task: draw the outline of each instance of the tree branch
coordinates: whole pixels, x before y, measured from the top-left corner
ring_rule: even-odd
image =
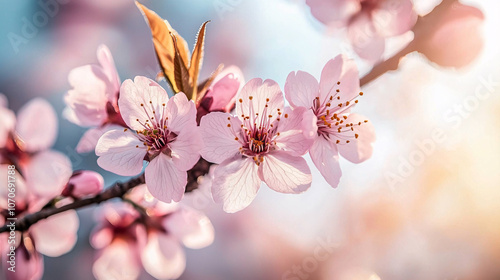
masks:
[[[70,210],[74,210],[95,204],[99,204],[103,202],[114,198],[123,197],[128,191],[137,186],[145,183],[144,174],[123,183],[119,182],[115,183],[113,186],[106,189],[96,196],[74,201],[74,202],[57,208],[53,207],[43,209],[39,211],[25,216],[19,219],[15,223],[15,231],[25,231],[31,226],[39,221],[60,213]],[[7,232],[11,229],[5,225],[0,228],[0,233]]]

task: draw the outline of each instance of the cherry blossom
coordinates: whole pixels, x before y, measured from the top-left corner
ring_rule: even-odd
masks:
[[[226,68],[220,73],[216,77],[213,82],[204,95],[197,109],[197,118],[198,124],[202,117],[210,112],[214,112],[218,111],[223,112],[230,112],[234,107],[237,93],[240,91],[244,84],[244,78],[243,74],[239,68],[235,66],[231,66]]]
[[[87,65],[75,68],[69,73],[68,78],[69,83],[73,89],[68,91],[64,99],[67,106],[63,113],[66,118],[76,124],[85,127],[92,127],[83,136],[77,146],[76,151],[82,153],[94,150],[97,141],[102,134],[112,129],[116,129],[120,126],[125,126],[119,112],[117,101],[120,87],[120,80],[110,50],[104,45],[100,45],[97,50],[97,57],[100,65]]]
[[[56,114],[50,104],[42,98],[35,98],[23,106],[19,111],[17,115],[17,120],[13,112],[4,107],[0,107],[0,128],[0,163],[5,164],[15,164],[24,175],[28,188],[36,194],[43,196],[54,196],[59,194],[71,175],[72,171],[70,160],[64,154],[48,149],[54,144],[57,134],[57,127],[58,127]]]
[[[327,62],[323,69],[319,83],[313,76],[303,71],[289,73],[285,87],[285,95],[291,106],[296,110],[300,108],[306,108],[314,113],[315,117],[312,122],[305,125],[316,128],[309,136],[315,140],[309,152],[314,163],[329,184],[334,188],[338,185],[341,175],[339,160],[339,154],[353,163],[360,163],[371,157],[373,150],[371,144],[375,139],[374,129],[370,122],[363,116],[351,112],[352,107],[358,103],[358,98],[364,94],[360,91],[358,71],[354,61],[348,59],[341,55]]]
[[[31,226],[29,230],[24,232],[16,232],[15,244],[8,243],[8,235],[0,235],[0,251],[5,262],[11,246],[15,247],[17,269],[15,273],[4,271],[4,275],[9,279],[41,279],[43,272],[43,258],[41,254],[52,257],[56,257],[64,254],[70,251],[76,243],[79,223],[76,211],[70,210],[50,217]],[[49,201],[50,197],[37,196],[28,188],[27,183],[19,174],[15,175],[15,202],[16,200],[15,212],[8,211],[8,187],[0,188],[0,220],[2,225],[10,223],[6,218],[14,218],[19,219],[26,215],[37,211]],[[8,165],[0,165],[0,178],[3,182],[7,182]],[[7,269],[5,265],[2,268]]]
[[[168,204],[156,200],[147,190],[144,184],[134,189],[128,198],[139,206],[144,208],[147,212],[142,215],[127,204],[107,205],[104,211],[104,217],[91,235],[91,242],[94,247],[99,250],[97,258],[93,266],[94,275],[98,279],[137,279],[142,266],[149,274],[158,279],[175,279],[181,276],[186,267],[186,259],[181,244],[189,248],[196,249],[205,247],[211,244],[214,238],[214,228],[206,216],[194,210],[174,203]]]
[[[348,36],[354,49],[358,55],[364,59],[374,62],[378,61],[382,55],[385,49],[385,39],[391,37],[401,35],[410,30],[414,25],[417,19],[417,15],[413,8],[413,4],[411,0],[307,0],[306,2],[309,6],[314,17],[324,24],[330,26],[346,26],[348,29]]]
[[[104,178],[98,172],[83,170],[85,171],[78,171],[74,172],[62,192],[62,196],[68,196],[76,198],[81,198],[88,195],[97,194],[103,189],[104,185]]]
[[[220,165],[215,169],[212,193],[215,201],[223,204],[224,212],[236,212],[248,206],[256,196],[262,181],[275,191],[283,193],[300,193],[308,189],[311,183],[311,174],[306,162],[301,156],[306,153],[312,142],[304,136],[301,128],[303,119],[312,119],[305,107],[293,111],[289,108],[284,108],[284,98],[278,84],[271,80],[252,79],[245,85],[237,98],[236,109],[236,116],[220,112],[213,112],[202,118],[200,126],[205,145],[201,152],[204,159]]]
[[[96,147],[96,153],[99,157],[98,163],[102,168],[123,176],[132,176],[140,173],[143,168],[143,160],[150,162],[145,170],[146,183],[151,193],[157,198],[165,202],[178,201],[182,199],[187,181],[187,175],[186,171],[193,167],[200,157],[199,152],[202,144],[196,123],[196,111],[195,104],[187,99],[184,93],[179,93],[169,99],[166,91],[155,82],[147,78],[139,76],[133,80],[127,80],[122,84],[118,103],[124,120],[130,129],[112,130],[105,133],[99,140]]]

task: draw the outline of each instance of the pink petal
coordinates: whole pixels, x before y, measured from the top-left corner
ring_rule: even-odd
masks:
[[[0,107],[7,108],[8,106],[8,100],[6,96],[4,94],[0,93]]]
[[[351,43],[355,52],[362,58],[372,63],[378,62],[381,58],[384,52],[385,48],[385,40],[378,32],[375,27],[373,22],[370,17],[367,13],[359,13],[352,21],[349,26],[348,31],[348,36]]]
[[[25,168],[25,178],[29,189],[37,194],[37,195],[49,198],[59,195],[68,181],[72,174],[72,168],[71,161],[63,154],[59,152],[49,150],[37,154],[31,158]]]
[[[170,99],[167,104],[168,116],[168,123],[167,125],[170,131],[172,131],[178,134],[182,131],[185,130],[193,129],[197,126],[196,121],[196,107],[194,103],[187,99],[186,95],[184,93],[180,92]]]
[[[101,67],[94,65],[87,65],[73,69],[70,73],[68,77],[69,82],[73,89],[68,91],[64,98],[65,102],[68,106],[65,110],[64,114],[66,118],[76,124],[83,126],[99,126],[107,120],[106,105],[108,101],[107,95],[112,91],[109,80]]]
[[[251,80],[245,85],[237,98],[236,107],[236,111],[239,118],[243,115],[248,116],[258,114],[260,115],[254,118],[256,123],[261,123],[261,119],[263,116],[268,119],[268,115],[272,115],[271,122],[275,120],[278,116],[278,109],[282,110],[284,106],[284,101],[282,92],[279,86],[275,81],[268,79],[263,82],[262,79],[256,78]]]
[[[201,135],[204,141],[204,145],[200,152],[203,158],[210,162],[221,163],[227,159],[231,158],[238,154],[243,140],[241,129],[241,121],[236,117],[234,117],[227,113],[213,112],[201,118],[200,129]]]
[[[146,149],[142,142],[130,131],[116,130],[112,130],[105,133],[99,140],[96,146],[96,155],[99,156],[97,162],[100,167],[111,172],[124,176],[132,176],[138,174],[143,169],[143,160],[146,153]]]
[[[212,244],[214,237],[214,228],[207,216],[200,212],[187,207],[183,207],[171,214],[164,220],[163,224],[169,234],[171,234],[180,240],[186,247],[194,249],[199,249]]]
[[[130,128],[140,131],[144,129],[143,124],[152,117],[160,120],[160,114],[165,110],[165,106],[162,105],[167,103],[169,99],[167,93],[162,87],[152,80],[141,76],[136,76],[133,81],[129,79],[124,81],[121,86],[118,104],[123,119]]]
[[[302,106],[306,108],[312,108],[315,98],[319,96],[319,85],[317,80],[313,76],[308,73],[301,71],[296,72],[298,73],[292,72],[288,75],[285,86],[285,96],[292,108]]]
[[[172,201],[179,202],[182,198],[184,194],[186,183],[187,185],[187,175],[186,171],[182,171],[177,168],[170,157],[162,153],[161,153],[152,160],[146,168],[145,173],[145,178],[148,189],[154,197],[161,201],[168,203]]]
[[[413,4],[411,0],[401,0],[397,1],[387,0],[379,1],[377,8],[372,11],[371,15],[375,28],[380,35],[385,38],[404,34],[405,32],[410,31],[417,21],[417,13],[413,9]]]
[[[72,210],[61,213],[40,221],[31,227],[30,232],[35,242],[37,251],[45,255],[52,257],[57,257],[70,251],[76,243],[77,239],[77,233],[79,225],[78,217],[76,211]]]
[[[68,183],[62,193],[65,196],[71,196],[79,198],[90,195],[94,195],[99,193],[103,189],[104,185],[104,178],[98,173],[93,171],[83,170],[84,171],[75,172],[70,179]]]
[[[41,151],[47,149],[53,145],[56,139],[57,133],[57,117],[55,112],[51,105],[46,101],[40,98],[35,98],[22,107],[19,112],[16,128],[16,132],[19,139],[22,143],[22,149],[29,152]]]
[[[95,277],[99,280],[136,280],[140,273],[140,265],[138,257],[136,256],[137,252],[136,248],[131,244],[121,240],[117,240],[100,252],[99,256],[94,263],[92,270]]]
[[[110,245],[113,240],[114,236],[114,233],[112,227],[104,227],[97,229],[93,230],[90,236],[90,242],[91,246],[95,249],[101,249],[109,245]]]
[[[113,58],[110,51],[106,45],[100,45],[97,50],[97,58],[110,82],[112,87],[110,91],[107,92],[109,102],[115,103],[117,98],[120,87],[120,81],[115,65]]]
[[[229,66],[222,71],[215,79],[204,97],[210,105],[206,108],[208,112],[215,111],[220,111],[229,112],[232,108],[234,106],[236,95],[242,88],[244,84],[244,78],[243,74],[239,68],[235,66]]]
[[[15,123],[16,123],[16,119],[14,113],[10,110],[6,108],[0,107],[0,148],[4,148],[7,142],[9,135],[14,129]]]
[[[260,187],[261,183],[258,173],[258,167],[252,159],[237,156],[221,163],[214,171],[214,179],[212,187],[212,194],[215,202],[219,203],[223,203],[223,210],[228,213],[232,213],[237,212],[247,207],[254,199]]]
[[[13,176],[15,180],[14,180],[13,184],[14,184],[16,206],[20,209],[26,207],[28,200],[28,192],[27,187],[24,180],[22,176],[17,172],[13,175],[9,175],[7,172],[13,170],[8,168],[9,165],[4,164],[0,164],[0,182],[5,182],[5,187],[0,188],[0,209],[8,209],[8,194],[12,187],[8,187],[9,176],[11,176],[11,181]]]
[[[300,193],[305,191],[310,187],[312,180],[311,172],[306,162],[302,157],[294,156],[285,152],[278,151],[269,154],[265,156],[264,160],[261,164],[259,171],[264,182],[272,189],[281,193]]]
[[[350,143],[338,145],[338,149],[341,155],[348,160],[354,163],[360,163],[366,160],[372,156],[373,150],[372,144],[375,140],[375,130],[371,122],[364,123],[366,117],[356,114],[350,114],[346,120],[347,123],[357,123],[361,122],[363,124],[360,126],[354,126],[354,131],[351,133],[360,135],[357,139],[353,137]]]
[[[7,263],[8,259],[7,252],[2,250],[2,274],[6,276],[5,280],[38,280],[42,279],[44,271],[44,264],[42,255],[40,254],[32,248],[29,250],[23,245],[15,249],[15,257],[16,255],[15,264],[15,272],[8,271],[7,269],[9,266]],[[21,234],[18,231],[17,234]]]
[[[360,0],[306,0],[306,4],[311,8],[311,12],[313,16],[321,22],[326,25],[338,24],[339,20],[341,22],[346,21],[354,14],[358,12],[361,8]]]
[[[303,123],[304,119],[310,120],[314,119],[314,115],[312,111],[303,107],[299,107],[293,110],[287,107],[284,111],[284,115],[289,117],[282,117],[277,130],[279,134],[276,138],[276,145],[282,150],[286,151],[295,156],[299,156],[304,155],[308,151],[314,140],[313,138],[307,138],[306,135],[315,134],[315,131],[308,131],[304,134],[303,127],[304,129]],[[307,129],[313,129],[312,127]]]
[[[334,104],[345,103],[358,95],[360,91],[359,80],[359,73],[355,62],[343,55],[339,55],[327,62],[322,71],[320,82],[320,99],[323,104],[330,102]],[[329,101],[330,97],[334,97],[332,101]],[[340,82],[340,85],[337,83]]]
[[[334,188],[338,186],[342,173],[340,168],[339,161],[339,157],[337,147],[330,141],[321,136],[316,139],[316,140],[310,150],[310,154],[311,158],[315,165],[327,182],[329,184]]]
[[[195,126],[190,129],[187,129],[180,131],[175,140],[169,144],[171,151],[171,155],[173,162],[177,168],[182,171],[186,171],[192,168],[198,161],[200,157],[200,151],[202,147],[203,143],[200,133],[199,128]]]
[[[172,236],[165,234],[150,233],[148,237],[148,242],[141,255],[142,263],[145,269],[149,274],[158,279],[176,279],[180,277],[185,270],[186,262],[185,255],[177,240]]]
[[[98,141],[103,134],[109,131],[113,130],[117,130],[124,129],[120,126],[116,125],[105,125],[100,127],[88,129],[83,135],[76,147],[76,151],[79,153],[87,153],[93,151],[94,151]]]

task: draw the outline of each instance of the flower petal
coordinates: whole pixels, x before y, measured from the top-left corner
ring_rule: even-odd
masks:
[[[299,156],[303,155],[308,151],[314,140],[312,137],[307,138],[306,136],[316,132],[307,131],[305,134],[302,128],[304,128],[303,123],[304,119],[310,120],[314,119],[314,115],[312,111],[303,107],[299,107],[293,110],[288,107],[284,109],[284,116],[279,123],[277,131],[280,134],[275,138],[276,144],[280,149],[286,151],[295,156]],[[315,128],[307,128],[311,130]]]
[[[258,167],[252,159],[237,156],[221,163],[214,171],[214,179],[212,187],[212,194],[215,202],[219,203],[223,203],[223,210],[228,213],[232,213],[237,212],[247,207],[254,199],[260,187],[261,183],[258,173]]]
[[[137,174],[143,169],[143,160],[146,153],[146,149],[141,141],[130,131],[116,130],[111,130],[102,135],[97,144],[95,151],[97,156],[99,156],[97,162],[100,167],[108,171],[124,176],[132,176]]]
[[[109,49],[106,45],[100,45],[97,50],[97,56],[98,60],[102,67],[104,72],[108,78],[111,84],[111,88],[107,93],[108,99],[110,102],[115,103],[117,98],[120,87],[120,81],[115,65],[113,58]]]
[[[117,130],[124,129],[120,126],[111,124],[112,125],[108,125],[108,124],[101,127],[93,128],[87,130],[83,135],[76,147],[76,151],[79,153],[87,153],[93,151],[94,151],[98,141],[103,134],[109,131],[113,130]]]
[[[186,262],[186,257],[178,241],[172,236],[165,234],[150,233],[148,237],[148,242],[141,254],[142,263],[145,269],[149,274],[158,279],[176,279],[180,277],[185,270]]]
[[[200,135],[199,128],[195,126],[194,128],[181,130],[175,140],[169,144],[171,151],[171,155],[173,162],[178,169],[182,171],[186,171],[192,168],[198,161],[200,157],[200,151],[203,145],[203,141]]]
[[[59,195],[68,181],[72,174],[72,168],[71,161],[64,154],[55,151],[49,150],[37,154],[29,160],[28,164],[24,168],[24,173],[27,185],[30,190],[40,196],[48,198],[52,198],[57,195]]]
[[[266,156],[259,169],[263,181],[272,189],[281,193],[300,193],[305,191],[310,187],[312,180],[311,172],[306,162],[302,157],[294,156],[285,152],[279,151],[271,153]]]
[[[194,103],[187,99],[186,95],[184,93],[180,92],[168,101],[167,107],[168,115],[168,123],[167,125],[169,130],[177,134],[181,133],[181,131],[186,130],[193,129],[197,126],[196,121],[196,107]]]
[[[239,149],[242,145],[243,138],[241,130],[241,121],[236,117],[234,117],[227,113],[213,112],[201,118],[200,128],[201,136],[204,142],[204,145],[200,152],[203,158],[214,163],[221,163],[227,159],[234,157],[235,155],[239,153]]]
[[[202,248],[212,244],[214,237],[214,228],[207,216],[200,212],[187,207],[183,207],[170,215],[164,220],[163,224],[169,234],[171,234],[181,240],[186,247],[194,249]]]
[[[16,121],[15,114],[10,110],[6,108],[2,107],[0,107],[0,148],[2,148],[6,145],[8,137],[9,137],[9,133],[13,132],[15,125]]]
[[[348,36],[352,46],[355,52],[362,58],[372,63],[378,62],[381,58],[384,52],[385,48],[385,39],[380,35],[376,29],[372,20],[369,14],[365,13],[360,13],[351,20],[348,30]]]
[[[310,155],[313,162],[327,182],[329,184],[334,188],[338,186],[342,173],[340,168],[339,161],[339,157],[337,147],[330,141],[321,136],[316,139],[316,140],[310,150]]]
[[[389,37],[401,35],[408,31],[410,31],[417,21],[417,14],[413,8],[413,4],[411,0],[401,0],[397,1],[379,1],[377,8],[372,11],[371,15],[376,31],[383,37]]]
[[[98,257],[94,263],[92,269],[94,276],[99,280],[136,280],[140,273],[140,260],[136,257],[137,249],[131,244],[121,240],[117,240],[100,252]]]
[[[9,265],[2,265],[2,274],[6,276],[6,280],[41,280],[44,272],[44,265],[43,256],[31,247],[29,250],[24,244],[16,248],[15,253],[15,265],[16,267],[15,272],[7,271]],[[9,259],[8,252],[2,250],[2,263],[6,264]],[[5,250],[9,247],[5,246]],[[18,231],[17,234],[21,234]]]
[[[229,66],[224,69],[221,73],[219,73],[208,90],[204,98],[209,99],[210,106],[207,108],[209,112],[214,111],[220,111],[229,112],[233,107],[236,99],[236,95],[242,88],[244,84],[244,78],[243,74],[239,68],[235,66]]]
[[[237,98],[236,107],[236,111],[239,118],[243,115],[253,117],[255,123],[260,123],[263,117],[268,118],[268,114],[274,116],[268,120],[271,122],[274,121],[278,116],[278,109],[282,110],[284,106],[284,101],[282,92],[278,84],[274,81],[269,79],[264,81],[258,78],[256,78],[249,81],[243,88]]]
[[[124,81],[121,86],[118,103],[122,117],[126,124],[131,128],[138,131],[143,130],[146,120],[151,121],[151,117],[154,117],[157,121],[162,116],[160,115],[165,109],[163,104],[167,104],[169,99],[166,91],[158,84],[152,80],[142,76],[136,76],[133,81],[129,79]]]
[[[288,75],[285,86],[285,96],[292,108],[298,107],[302,106],[306,108],[312,108],[315,98],[319,96],[319,85],[317,80],[313,76],[306,72],[299,71],[296,73],[292,72]]]
[[[359,0],[306,0],[306,4],[311,8],[311,12],[313,16],[321,22],[326,25],[334,25],[339,23],[337,22],[346,22],[352,15],[356,13],[361,9],[361,5]]]
[[[29,152],[41,151],[47,149],[53,145],[56,139],[57,133],[57,117],[55,112],[51,105],[46,101],[40,98],[35,98],[22,107],[19,112],[16,128],[17,136],[22,143],[22,149]]]
[[[346,120],[347,123],[353,123],[355,124],[361,122],[361,126],[353,126],[354,131],[351,132],[351,134],[358,134],[358,138],[352,137],[350,143],[338,145],[338,149],[341,155],[348,160],[354,163],[360,163],[366,160],[372,156],[373,150],[372,144],[375,140],[375,130],[371,122],[366,122],[365,124],[366,117],[362,116],[358,114],[350,114]]]
[[[328,103],[331,97],[333,104],[344,103],[351,100],[358,95],[360,91],[359,80],[359,73],[355,62],[343,55],[338,55],[337,57],[327,62],[322,71],[320,83],[320,101],[324,104]]]
[[[75,210],[71,210],[51,216],[45,220],[42,220],[32,226],[30,230],[35,242],[37,251],[45,255],[52,257],[57,257],[70,251],[76,243],[77,239],[77,233],[79,225],[78,217]]]
[[[179,170],[175,165],[170,157],[162,153],[161,153],[152,160],[146,168],[145,173],[145,178],[148,189],[153,196],[159,200],[168,203],[172,201],[179,202],[182,198],[184,194],[186,183],[187,185],[187,172]]]

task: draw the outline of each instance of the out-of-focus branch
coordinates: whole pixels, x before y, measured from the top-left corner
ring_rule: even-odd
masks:
[[[31,226],[39,221],[60,213],[70,210],[74,210],[95,204],[99,204],[105,201],[115,198],[123,197],[128,191],[137,186],[145,183],[144,175],[142,175],[125,182],[118,182],[97,195],[79,200],[77,200],[72,203],[59,207],[55,207],[45,208],[37,212],[25,216],[19,219],[15,223],[15,231],[26,231]],[[11,231],[7,224],[0,228],[0,233]]]

